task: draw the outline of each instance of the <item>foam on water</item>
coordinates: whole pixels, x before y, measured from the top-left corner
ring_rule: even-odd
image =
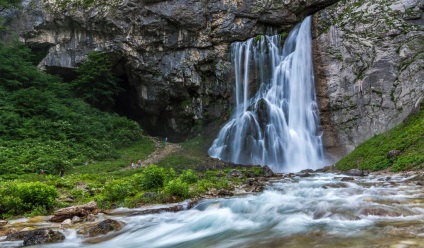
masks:
[[[279,181],[270,186],[263,193],[237,198],[204,200],[192,209],[175,213],[165,213],[134,216],[114,217],[119,220],[127,223],[121,235],[97,244],[83,244],[83,238],[69,231],[65,243],[48,245],[42,247],[75,247],[79,246],[112,248],[121,247],[133,248],[138,247],[249,247],[267,246],[276,247],[282,242],[282,247],[324,247],[336,247],[348,243],[352,246],[362,247],[365,243],[375,247],[387,247],[387,244],[401,242],[405,231],[415,244],[424,244],[424,237],[419,237],[424,221],[424,202],[409,203],[423,194],[417,186],[395,179],[395,183],[382,181],[379,177],[359,178],[348,183],[342,182],[340,177],[332,174],[316,174],[309,178],[292,178]]]

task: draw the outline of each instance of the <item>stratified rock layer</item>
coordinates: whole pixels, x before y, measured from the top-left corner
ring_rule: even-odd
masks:
[[[228,117],[233,85],[229,49],[231,43],[269,32],[287,32],[307,15],[336,2],[338,0],[314,0],[310,1],[294,0],[246,0],[242,1],[214,0],[204,0],[200,1],[186,0],[163,1],[157,0],[131,1],[107,1],[96,0],[93,6],[82,0],[67,1],[63,0],[27,0],[24,7],[10,23],[10,31],[18,33],[20,38],[34,48],[48,50],[47,56],[40,62],[40,67],[59,72],[72,79],[72,69],[86,59],[88,53],[93,50],[101,50],[113,55],[116,73],[127,83],[123,86],[129,91],[117,99],[121,112],[141,122],[151,134],[167,136],[173,141],[183,138],[197,129],[219,119],[218,125]]]
[[[342,155],[351,150],[366,139],[385,131],[400,123],[413,110],[414,106],[424,95],[424,1],[420,0],[346,0],[338,3],[317,13],[315,17],[314,43],[317,91],[320,100],[321,116],[324,132],[324,142],[326,146],[334,148],[332,152],[336,155]]]

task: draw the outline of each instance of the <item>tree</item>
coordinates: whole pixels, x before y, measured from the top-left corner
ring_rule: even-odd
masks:
[[[2,31],[6,30],[6,27],[3,26],[3,22],[4,22],[3,16],[6,12],[8,10],[16,8],[19,8],[22,1],[23,0],[0,0],[0,31]]]
[[[114,97],[124,90],[119,85],[120,79],[115,76],[112,71],[112,64],[108,55],[97,51],[94,51],[89,53],[87,60],[80,65],[76,70],[78,77],[72,83],[77,95],[93,106],[103,110],[108,110],[113,106],[115,101]]]

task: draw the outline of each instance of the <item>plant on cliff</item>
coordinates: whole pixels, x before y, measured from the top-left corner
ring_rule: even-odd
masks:
[[[80,97],[94,107],[104,110],[109,110],[114,104],[114,97],[124,90],[119,85],[119,80],[113,73],[113,66],[108,55],[97,51],[94,51],[89,53],[87,60],[80,65],[76,70],[78,77],[73,82],[73,86],[78,96]]]
[[[127,147],[144,139],[140,126],[135,122],[114,114],[105,113],[93,108],[75,97],[75,93],[70,89],[69,84],[64,83],[58,78],[37,69],[31,62],[32,54],[30,49],[21,43],[14,41],[7,44],[0,43],[0,175],[10,173],[17,174],[38,172],[41,168],[48,173],[56,173],[63,168],[67,170],[73,166],[81,165],[91,160],[102,160],[116,158],[118,154],[118,148]]]
[[[8,29],[4,26],[3,25],[4,20],[3,16],[6,12],[7,11],[15,8],[19,8],[22,1],[23,0],[0,0],[0,32]]]
[[[337,163],[336,167],[342,170],[346,170],[356,168],[366,170],[380,170],[385,169],[391,166],[391,171],[397,171],[419,169],[424,169],[424,101],[421,104],[421,111],[408,117],[404,122],[387,132],[375,136],[361,144],[352,152]],[[398,155],[388,156],[389,152],[394,150],[398,151]]]

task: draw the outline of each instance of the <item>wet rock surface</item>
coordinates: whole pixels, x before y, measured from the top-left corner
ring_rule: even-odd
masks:
[[[115,220],[109,219],[107,219],[90,228],[89,227],[88,234],[91,237],[99,236],[100,235],[104,235],[110,232],[114,231],[118,231],[122,229],[124,225],[124,223]]]
[[[54,243],[64,241],[65,237],[61,232],[52,230],[53,229],[36,229],[38,230],[28,231],[22,231],[14,233],[7,235],[6,239],[4,240],[9,241],[16,241],[23,240],[23,245],[26,246],[38,245],[39,244]]]
[[[329,149],[329,153],[333,155],[335,160],[350,151],[362,142],[376,134],[386,131],[403,121],[415,108],[424,94],[424,85],[422,81],[424,74],[422,67],[424,60],[424,46],[422,42],[424,35],[423,2],[419,0],[398,0],[376,1],[349,0],[336,4],[321,11],[314,15],[314,56],[315,74],[322,126],[324,131],[323,138],[324,145]]]
[[[71,223],[71,219],[76,216],[80,218],[85,218],[90,214],[96,214],[98,211],[96,202],[92,202],[82,205],[74,206],[61,209],[55,211],[54,216],[49,220],[52,222],[62,222],[68,219]]]

